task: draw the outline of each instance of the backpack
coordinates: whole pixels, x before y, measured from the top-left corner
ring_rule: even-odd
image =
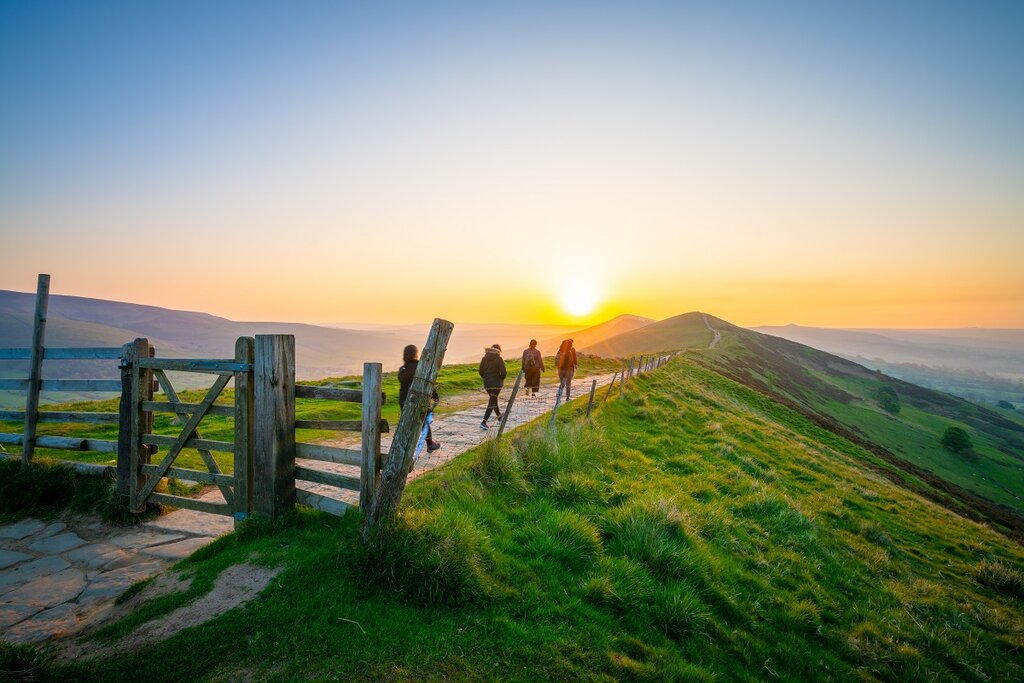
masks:
[[[532,371],[538,369],[539,365],[536,358],[534,354],[527,353],[524,360],[523,367],[524,371]]]

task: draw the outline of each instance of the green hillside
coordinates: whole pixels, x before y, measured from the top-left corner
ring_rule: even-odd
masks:
[[[903,462],[920,475],[930,474],[952,484],[947,493],[991,520],[1004,520],[1007,510],[1019,519],[1024,512],[1024,426],[1016,415],[980,406],[953,396],[900,381],[847,360],[788,340],[749,331],[719,321],[712,323],[722,331],[722,343],[715,349],[700,355],[717,370],[812,415],[835,430],[871,445],[883,456]],[[975,447],[969,452],[954,453],[942,448],[941,437],[947,427],[959,426],[969,433]],[[879,399],[879,390],[888,386],[898,398],[899,412],[886,411]],[[1004,512],[987,505],[986,501],[998,504]]]
[[[703,348],[708,346],[712,339],[712,333],[704,322],[703,313],[691,312],[650,324],[587,346],[580,345],[583,352],[605,357],[626,357],[634,355],[690,348]]]
[[[602,405],[590,426],[563,425],[556,440],[537,432],[519,432],[499,448],[482,447],[411,484],[397,523],[365,550],[357,543],[358,510],[339,520],[306,511],[284,526],[251,526],[212,545],[178,567],[181,575],[195,577],[188,592],[158,598],[97,636],[97,642],[113,645],[137,624],[173,609],[205,591],[223,568],[245,561],[284,568],[260,599],[142,651],[57,666],[51,660],[8,648],[3,669],[30,672],[39,680],[523,680],[1022,680],[1024,636],[1024,550],[1003,535],[950,512],[912,492],[912,478],[873,454],[761,394],[702,366],[693,353],[637,380],[624,400]]]

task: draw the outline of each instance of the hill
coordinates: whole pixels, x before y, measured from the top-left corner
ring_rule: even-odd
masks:
[[[704,314],[697,312],[691,312],[649,324],[627,332],[619,334],[589,345],[576,344],[581,351],[605,357],[623,357],[654,352],[707,347],[713,338],[712,333],[704,321]]]
[[[868,367],[916,384],[948,392],[973,401],[995,404],[1000,400],[1024,404],[1024,330],[975,328],[915,330],[891,329],[835,329],[787,325],[774,327],[758,327],[754,330],[800,343],[848,358]]]
[[[320,680],[701,680],[1022,680],[1024,664],[1016,654],[1024,646],[1023,551],[1015,542],[921,497],[922,482],[868,450],[714,369],[702,351],[678,357],[662,370],[638,377],[624,399],[600,405],[591,422],[568,424],[568,409],[556,434],[522,431],[499,444],[490,443],[409,484],[400,517],[366,549],[357,543],[358,509],[339,519],[308,511],[277,525],[250,524],[200,552],[176,568],[187,589],[161,596],[98,634],[94,644],[115,647],[140,623],[196,601],[226,567],[250,561],[282,570],[259,599],[141,651],[69,663],[8,649],[3,667],[46,680]]]
[[[985,501],[996,503],[1017,516],[1024,514],[1024,421],[1012,412],[990,409],[944,393],[905,382],[840,357],[807,346],[717,321],[712,324],[722,333],[722,343],[704,357],[709,366],[800,411],[833,430],[870,447],[878,453],[926,478],[930,475],[954,485],[948,494],[990,519],[999,518],[999,511],[986,508]],[[945,428],[956,425],[968,431],[974,443],[973,451],[955,454],[943,448],[940,441]],[[884,386],[894,391],[900,407],[896,413],[884,409],[878,393]]]
[[[556,353],[562,341],[568,338],[574,339],[574,347],[582,350],[600,343],[610,338],[642,328],[655,322],[653,319],[629,314],[621,314],[609,320],[587,328],[564,332],[539,340],[538,346],[545,355],[552,355]]]

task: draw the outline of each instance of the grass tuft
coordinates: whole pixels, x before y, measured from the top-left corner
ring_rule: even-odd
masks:
[[[381,583],[421,604],[454,606],[477,602],[486,596],[490,579],[487,572],[492,556],[489,539],[471,516],[465,513],[443,509],[405,509],[388,524],[377,531],[357,559],[357,565],[369,585]]]
[[[660,591],[657,595],[651,610],[653,620],[658,629],[662,631],[666,636],[678,641],[701,631],[704,623],[708,617],[708,613],[697,596],[688,586],[677,584]]]
[[[1024,600],[1024,574],[1017,570],[1006,566],[1001,561],[983,560],[976,568],[976,577],[979,582],[1003,594]]]

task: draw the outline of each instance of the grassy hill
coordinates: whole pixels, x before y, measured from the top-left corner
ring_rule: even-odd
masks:
[[[852,438],[861,440],[887,455],[951,483],[959,489],[1004,507],[1019,516],[1024,512],[1024,422],[1011,411],[992,410],[946,394],[903,382],[839,357],[791,341],[746,330],[719,321],[713,324],[722,331],[722,344],[704,356],[715,369],[800,410]],[[939,443],[945,428],[958,425],[969,432],[975,445],[970,453],[957,454],[945,450]],[[883,408],[877,394],[882,387],[889,387],[897,394],[901,408],[894,414]],[[965,504],[975,505],[970,496],[960,496]]]
[[[703,313],[691,312],[646,325],[637,329],[614,336],[588,346],[576,344],[583,352],[605,357],[624,357],[641,354],[690,348],[706,348],[712,340],[712,333],[704,322]]]
[[[141,651],[64,665],[14,649],[4,650],[3,669],[27,671],[39,680],[321,680],[811,680],[1022,680],[1024,636],[1024,550],[989,527],[969,521],[915,493],[916,479],[878,455],[707,366],[695,352],[637,380],[624,400],[602,405],[590,425],[563,425],[555,439],[538,432],[518,432],[499,447],[483,447],[412,483],[397,522],[365,549],[356,542],[359,512],[337,519],[306,511],[282,525],[254,525],[222,539],[178,566],[181,575],[194,578],[187,592],[160,597],[96,636],[100,643],[115,644],[137,624],[174,609],[207,590],[219,571],[246,560],[283,569],[259,600]]]
[[[574,346],[579,349],[587,349],[610,338],[645,327],[655,322],[653,319],[627,314],[621,314],[609,320],[587,328],[558,334],[539,341],[538,346],[544,354],[552,354],[556,353],[562,341],[568,338],[574,339]],[[607,354],[603,354],[607,357],[614,357]]]

